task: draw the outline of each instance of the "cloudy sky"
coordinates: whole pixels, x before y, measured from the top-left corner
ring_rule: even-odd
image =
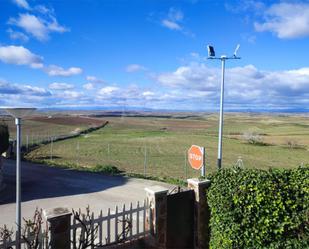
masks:
[[[273,111],[290,110],[309,111],[309,1],[276,1],[172,0],[77,0],[73,1],[59,0],[44,1],[38,0],[0,0],[0,106],[22,106],[70,108],[87,108],[108,107],[129,109],[133,107],[178,110],[200,110],[217,111],[219,104],[221,66],[220,61],[207,60],[207,44],[212,44],[215,48],[217,55],[232,55],[237,44],[241,45],[239,55],[243,59],[227,61],[225,98],[227,110],[266,110]]]

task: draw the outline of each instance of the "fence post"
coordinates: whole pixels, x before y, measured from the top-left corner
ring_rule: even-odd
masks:
[[[158,248],[166,248],[167,222],[167,197],[168,189],[160,186],[153,186],[145,188],[147,199],[147,205],[146,226],[146,230],[149,230],[153,240],[155,244]]]
[[[61,208],[56,208],[48,210],[44,210],[43,212],[46,219],[47,220],[50,233],[50,249],[70,249],[71,247],[71,239],[70,235],[71,225],[71,213],[67,208],[63,208],[59,207]]]
[[[52,162],[53,158],[53,137],[50,137],[50,159]]]
[[[188,188],[194,190],[195,196],[195,202],[194,227],[194,238],[195,248],[202,248],[209,249],[210,233],[209,223],[210,217],[210,210],[207,201],[207,190],[210,186],[210,180],[205,180],[201,181],[197,178],[187,179],[188,184]]]
[[[184,167],[185,179],[189,178],[188,177],[187,161],[187,151],[185,151],[184,156],[184,160],[185,158],[184,163]]]
[[[108,143],[107,151],[108,155],[108,160],[110,160],[110,144]]]
[[[146,173],[147,163],[147,148],[145,145],[144,150],[144,177],[146,177]]]
[[[79,165],[79,152],[80,148],[79,141],[77,141],[76,150],[76,160],[78,167]]]
[[[26,152],[30,151],[29,150],[29,137],[30,136],[26,135]]]

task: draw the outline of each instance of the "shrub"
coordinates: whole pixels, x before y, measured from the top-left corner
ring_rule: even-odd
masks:
[[[298,144],[297,141],[293,140],[288,140],[286,143],[289,149],[305,149],[307,148],[303,145]]]
[[[245,132],[243,135],[243,139],[247,141],[247,143],[254,145],[265,146],[269,145],[268,144],[264,142],[261,136],[261,135],[258,134],[254,132]]]
[[[116,166],[110,165],[96,165],[92,170],[92,171],[101,173],[110,174],[117,174],[121,172]]]
[[[9,146],[9,133],[8,126],[5,124],[0,124],[0,155],[6,151],[7,151],[7,150]]]
[[[298,248],[300,249],[309,248],[309,164],[305,167],[301,167],[297,169],[287,170],[269,170],[267,171],[255,169],[223,169],[211,176],[212,183],[208,193],[208,201],[211,211],[211,218],[210,222],[211,232],[210,248],[220,248],[225,249],[232,248],[243,249],[251,249],[267,248],[271,249],[288,248]]]

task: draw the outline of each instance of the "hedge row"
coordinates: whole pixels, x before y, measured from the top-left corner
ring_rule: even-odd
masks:
[[[309,165],[297,169],[287,170],[267,170],[269,171],[254,169],[223,169],[211,176],[212,183],[207,196],[211,212],[211,218],[210,222],[211,232],[210,248],[215,249],[228,249],[232,248],[243,249],[257,249],[261,248],[276,249],[282,248],[286,249],[293,248],[302,249],[309,248]]]
[[[8,149],[9,143],[9,135],[8,126],[5,124],[0,123],[0,155]]]

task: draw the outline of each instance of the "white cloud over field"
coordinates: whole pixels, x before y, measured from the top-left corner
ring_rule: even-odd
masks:
[[[304,101],[309,100],[309,68],[302,68],[293,70],[273,71],[258,70],[254,65],[246,65],[248,66],[231,68],[226,70],[225,98],[227,102],[227,107],[234,105],[245,108],[248,107],[263,108],[269,106],[281,108],[290,108],[296,105],[303,105]],[[177,68],[174,72],[170,72],[159,74],[156,78],[158,82],[167,88],[177,90],[179,95],[185,95],[184,100],[190,95],[193,101],[199,99],[204,104],[212,108],[214,103],[218,102],[219,98],[221,75],[221,70],[218,68],[212,68],[208,67],[204,64],[193,64]]]
[[[52,82],[46,89],[28,84],[9,83],[4,80],[0,81],[0,93],[2,101],[12,104],[16,102],[21,103],[25,101],[34,105],[47,106],[116,106],[140,107],[186,110],[218,110],[220,93],[221,69],[211,67],[203,63],[193,63],[186,66],[181,66],[170,72],[159,73],[152,77],[150,87],[143,87],[135,84],[127,85],[112,84],[96,85],[81,85],[85,90],[83,91],[71,84],[60,82]],[[291,70],[272,71],[259,69],[252,65],[243,66],[226,69],[225,96],[226,109],[232,110],[263,109],[267,110],[306,109],[309,105],[309,68],[305,67]]]

